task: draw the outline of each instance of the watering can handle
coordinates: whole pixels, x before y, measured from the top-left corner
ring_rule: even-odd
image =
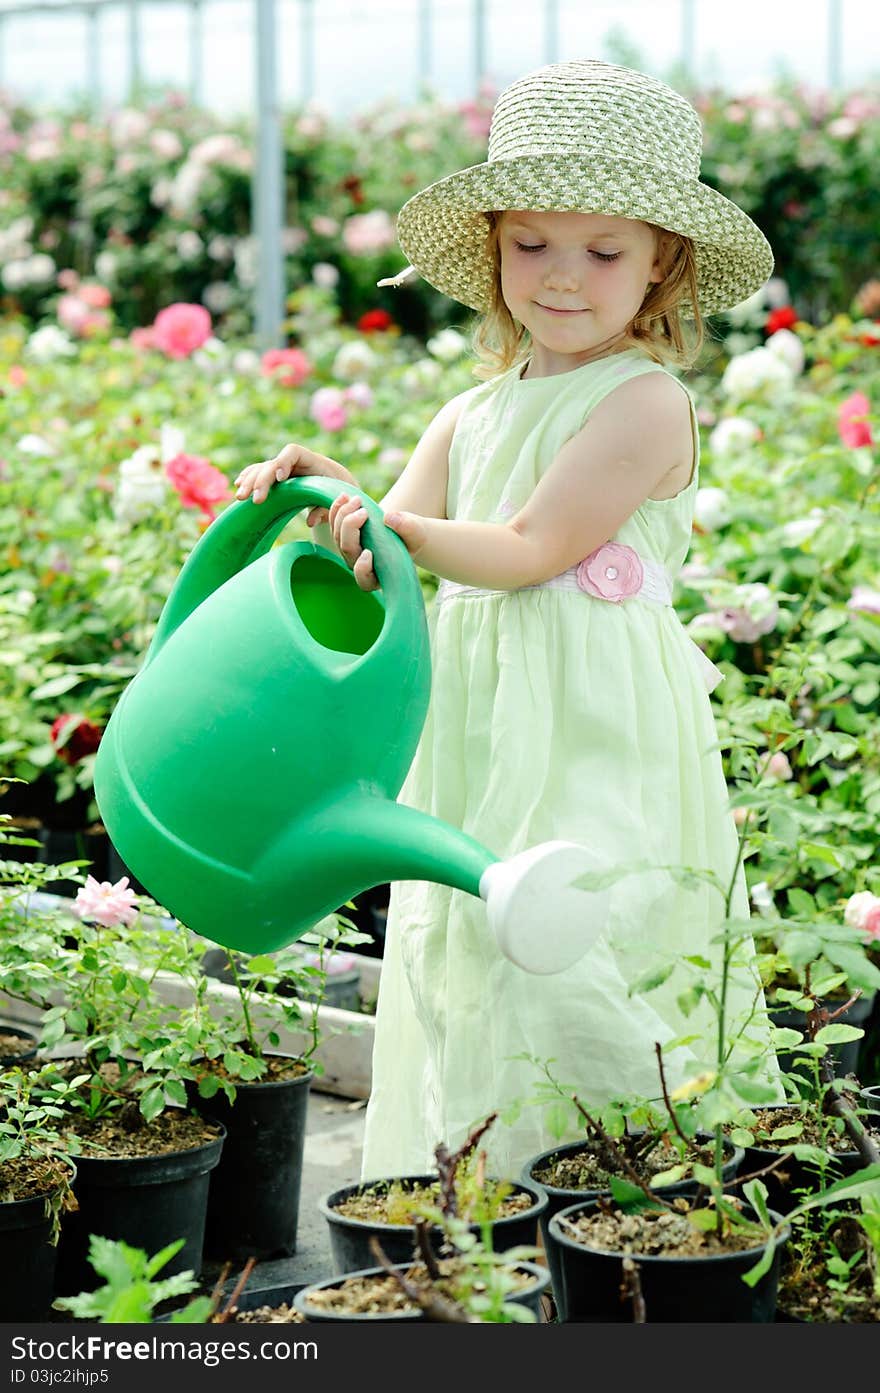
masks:
[[[256,506],[250,499],[234,503],[215,520],[196,544],[180,573],[159,620],[146,661],[153,656],[176,629],[209,595],[250,563],[267,552],[290,518],[306,507],[329,507],[340,492],[352,493],[352,484],[327,476],[302,476],[274,485],[263,503]],[[417,572],[401,539],[385,525],[381,508],[362,492],[358,491],[368,515],[363,534],[365,545],[373,551],[374,569],[381,586],[387,613],[406,603],[423,603]]]

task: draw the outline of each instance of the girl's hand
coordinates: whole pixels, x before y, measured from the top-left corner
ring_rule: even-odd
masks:
[[[291,443],[284,446],[277,456],[270,460],[255,463],[243,469],[235,479],[237,500],[245,500],[250,496],[255,504],[263,502],[273,484],[297,476],[320,475],[338,478],[357,487],[356,479],[344,466],[301,445]],[[311,527],[328,520],[328,510],[322,507],[314,507],[308,512],[306,522]]]
[[[379,588],[379,582],[374,572],[372,551],[361,546],[360,532],[367,519],[367,512],[358,497],[340,493],[329,509],[329,521],[335,544],[344,560],[351,566],[355,580],[362,590],[371,591]],[[396,512],[385,515],[385,522],[404,542],[411,556],[415,556],[426,540],[426,531],[421,518],[414,514]]]

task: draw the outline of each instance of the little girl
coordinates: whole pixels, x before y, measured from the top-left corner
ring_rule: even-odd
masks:
[[[414,196],[400,212],[397,235],[415,270],[437,288],[483,314],[476,338],[486,380],[447,403],[430,424],[403,473],[382,501],[386,520],[420,566],[443,578],[430,617],[434,680],[429,714],[400,800],[458,826],[504,858],[552,838],[588,844],[614,865],[637,862],[713,869],[726,886],[736,863],[736,840],[708,693],[721,676],[686,634],[671,605],[673,580],[688,552],[699,464],[699,433],[691,394],[665,365],[690,366],[702,343],[702,314],[731,307],[761,287],[774,266],[768,242],[745,213],[699,180],[702,129],[694,108],[661,81],[614,65],[580,60],[543,67],[503,91],[494,110],[487,162],[451,175]],[[437,1142],[456,1147],[477,1120],[533,1093],[539,1075],[524,1053],[549,1062],[554,1076],[594,1105],[620,1094],[660,1095],[655,1043],[696,1036],[668,1056],[669,1085],[712,1063],[711,1016],[693,993],[686,1014],[681,997],[694,983],[681,964],[656,991],[629,994],[651,961],[674,963],[688,955],[717,965],[721,898],[706,882],[689,889],[659,870],[617,881],[607,933],[574,968],[554,976],[529,976],[501,955],[485,925],[485,905],[465,893],[425,881],[392,885],[376,1025],[372,1091],[366,1119],[363,1176],[431,1170]],[[330,474],[352,483],[328,512],[333,540],[364,590],[377,587],[371,555],[358,540],[366,514],[346,468],[299,445],[287,445],[275,459],[250,466],[239,475],[237,497],[262,502],[273,482],[293,474]],[[528,1106],[486,1138],[493,1173],[515,1176],[525,1158],[553,1144],[540,1107]],[[760,1003],[759,987],[747,968],[733,982],[731,1021]],[[731,912],[746,919],[749,903],[740,869]],[[696,323],[690,347],[681,328],[685,316]]]

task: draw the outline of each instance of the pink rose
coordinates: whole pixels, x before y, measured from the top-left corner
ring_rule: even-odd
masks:
[[[261,355],[260,370],[262,375],[275,378],[281,385],[289,387],[299,386],[312,372],[312,364],[301,350],[296,348],[270,349]]]
[[[154,335],[154,331],[152,327],[136,327],[130,331],[129,338],[129,342],[133,348],[142,350],[147,349],[152,349],[156,347]]]
[[[154,345],[171,358],[180,359],[187,357],[204,344],[211,334],[212,323],[210,313],[201,305],[177,302],[160,311],[153,322]]]
[[[205,458],[180,453],[169,460],[165,467],[165,473],[177,492],[184,507],[197,507],[211,519],[215,517],[214,505],[227,500],[232,495],[226,476]]]
[[[309,409],[312,419],[316,421],[322,429],[329,431],[341,430],[347,424],[348,416],[343,393],[339,388],[328,387],[317,390],[312,396]]]
[[[873,438],[867,419],[871,409],[868,399],[862,392],[855,392],[840,404],[838,411],[838,429],[840,438],[843,444],[851,448],[873,445]]]
[[[87,304],[80,298],[79,294],[67,293],[59,298],[56,310],[59,323],[70,332],[78,336],[82,335],[90,316],[90,310]]]
[[[77,291],[77,295],[85,304],[94,309],[105,309],[110,306],[112,299],[110,291],[104,286],[97,284],[82,284]]]
[[[61,269],[57,274],[57,282],[60,287],[67,291],[71,291],[76,290],[79,284],[79,276],[77,272],[70,268]]]
[[[90,920],[106,927],[130,924],[137,916],[136,896],[129,886],[128,876],[113,884],[100,882],[88,874],[85,884],[79,891],[73,903],[73,909],[80,918]]]
[[[606,542],[579,563],[576,573],[577,585],[588,594],[617,603],[635,594],[640,590],[643,579],[643,568],[637,553],[629,546],[613,542]]]
[[[373,392],[366,382],[355,382],[343,391],[345,400],[361,408],[369,408],[373,402]]]
[[[874,904],[868,909],[863,918],[862,925],[862,931],[867,941],[880,941],[880,899],[876,899]]]
[[[850,896],[846,903],[844,910],[844,922],[848,925],[864,932],[867,926],[869,915],[876,915],[880,910],[880,898],[867,891],[861,891]]]

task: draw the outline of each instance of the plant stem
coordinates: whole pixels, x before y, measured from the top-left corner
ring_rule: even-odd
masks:
[[[249,1014],[245,990],[239,974],[235,958],[235,954],[227,949],[227,957],[241,1003],[245,1027],[246,1037],[252,1054],[255,1058],[259,1056],[259,1051]]]

